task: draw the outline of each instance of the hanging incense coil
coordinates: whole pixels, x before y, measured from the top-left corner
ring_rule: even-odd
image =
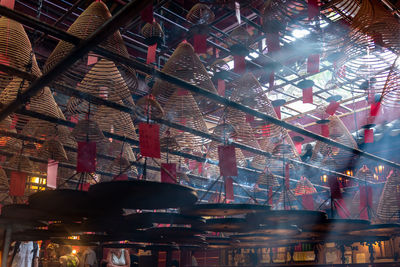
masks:
[[[256,184],[260,185],[264,185],[269,188],[270,187],[276,187],[280,186],[278,180],[275,175],[274,175],[270,172],[264,173],[266,172],[264,172],[260,174],[256,182]]]
[[[205,68],[189,43],[183,42],[180,43],[164,66],[162,72],[174,76],[194,85],[198,86],[206,90],[216,94],[217,92]],[[167,101],[176,91],[180,90],[180,88],[163,80],[157,79],[154,84],[151,93],[164,108]],[[199,107],[203,112],[215,108],[212,101],[200,96],[195,96],[195,98],[199,103]]]
[[[146,23],[141,30],[141,34],[145,37],[145,43],[149,45],[153,45],[156,44],[161,45],[163,41],[164,33],[159,23],[155,21],[152,23]]]
[[[95,121],[85,119],[87,120],[82,120],[77,123],[71,133],[71,134],[75,139],[78,142],[100,142],[104,140],[105,138],[97,123]]]
[[[365,165],[357,171],[355,175],[355,176],[363,181],[370,182],[376,182],[376,180],[374,178],[374,173]]]
[[[136,170],[136,168],[129,162],[127,158],[119,156],[113,160],[109,166],[108,169],[109,172],[115,175],[127,174],[130,175],[135,176],[137,175]]]
[[[68,158],[61,142],[55,139],[51,139],[44,142],[41,148],[38,152],[38,156],[47,159],[52,159],[59,162],[64,162],[68,160]]]
[[[69,28],[67,32],[82,39],[86,39],[106,22],[111,18],[111,14],[106,5],[100,1],[95,1],[81,14]],[[92,67],[87,65],[87,57],[84,57],[67,70],[63,75],[59,77],[59,81],[65,83],[70,86],[75,87],[77,83],[83,80],[86,73],[88,73]],[[54,50],[48,58],[44,67],[44,72],[48,72],[51,68],[63,59],[75,46],[72,44],[65,41],[60,41]],[[102,46],[109,50],[122,56],[129,57],[129,54],[119,31],[118,30],[100,44]],[[138,83],[135,71],[129,67],[118,63],[117,67],[122,77],[130,91],[132,92],[136,90]]]
[[[213,133],[216,135],[221,137],[221,141],[228,140],[237,136],[237,132],[234,126],[228,123],[222,123],[213,128]]]
[[[10,116],[7,116],[4,120],[0,121],[0,131],[11,132],[17,133],[15,129],[12,130],[11,128],[12,126],[12,120]],[[0,147],[4,147],[7,143],[7,142],[11,140],[11,137],[4,135],[0,134]]]
[[[320,157],[324,158],[329,156],[333,158],[339,166],[347,166],[354,158],[353,153],[337,148],[321,142],[317,141],[312,154],[311,160],[316,160]],[[328,118],[329,122],[328,124],[329,132],[335,133],[331,138],[335,141],[353,148],[358,148],[357,144],[353,137],[339,117],[333,115]]]
[[[6,65],[15,68],[19,70],[28,72],[37,77],[41,76],[41,72],[37,64],[35,56],[33,53],[31,44],[22,24],[16,22],[4,16],[0,17],[0,64]],[[12,81],[13,77],[7,73],[0,72],[0,92]]]
[[[14,154],[9,160],[4,163],[4,165],[11,169],[23,172],[27,172],[28,173],[33,171],[34,170],[34,166],[32,162],[29,159],[29,158],[24,155],[18,154]]]
[[[0,203],[3,205],[11,204],[13,203],[12,199],[9,194],[9,185],[8,178],[5,171],[0,166]]]
[[[377,210],[377,214],[378,218],[385,222],[397,222],[400,218],[400,212],[399,214],[400,207],[399,202],[400,204],[400,174],[398,170],[394,169],[392,174],[388,177],[385,183],[382,194],[381,194]]]
[[[317,192],[315,188],[310,181],[310,180],[305,177],[300,177],[302,178],[298,181],[296,186],[293,192],[296,196],[301,195],[312,194]]]
[[[137,110],[140,115],[146,120],[148,116],[151,118],[160,118],[164,117],[164,111],[160,104],[151,95],[147,95],[140,98],[136,103]]]
[[[213,22],[215,17],[214,13],[213,12],[206,4],[198,3],[197,3],[190,9],[186,17],[187,20],[194,24],[209,24]]]
[[[180,148],[180,147],[175,137],[169,137],[168,136],[160,138],[160,147],[163,151],[163,149],[174,150],[178,151]]]

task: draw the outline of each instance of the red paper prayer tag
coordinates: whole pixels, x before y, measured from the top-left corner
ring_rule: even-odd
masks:
[[[234,196],[233,183],[233,179],[229,177],[226,177],[225,180],[225,187],[226,199],[229,200],[234,201]]]
[[[157,42],[156,44],[148,46],[147,56],[146,63],[146,64],[150,64],[156,62],[156,58]]]
[[[276,106],[275,108],[274,106],[274,109],[278,119],[281,119],[281,110],[280,106]]]
[[[207,52],[207,35],[203,34],[195,34],[193,38],[194,45],[194,49],[196,53],[201,54],[202,54]]]
[[[280,50],[280,46],[279,33],[268,33],[266,40],[267,43],[268,53],[275,52],[279,50]]]
[[[240,74],[245,72],[246,65],[245,61],[245,57],[240,55],[234,55],[234,72]]]
[[[321,124],[321,135],[328,138],[329,136],[329,125],[325,124]]]
[[[78,190],[84,191],[88,191],[90,186],[90,183],[82,183],[84,184],[80,184],[78,188],[80,189]]]
[[[359,204],[360,219],[370,220],[368,213],[368,208],[372,208],[372,199],[373,201],[372,187],[368,186],[359,186],[360,194],[360,206]]]
[[[237,176],[238,174],[237,168],[236,161],[235,149],[234,146],[228,145],[224,146],[219,146],[218,149],[220,173],[221,176]]]
[[[48,189],[49,188],[56,188],[57,186],[57,182],[58,166],[58,162],[50,159],[48,160],[47,171],[47,180],[46,180]]]
[[[315,17],[319,15],[319,13],[318,0],[308,0],[308,17],[309,19],[313,19]]]
[[[4,6],[10,9],[14,9],[15,4],[15,0],[1,0],[0,3],[0,5]]]
[[[10,186],[9,195],[12,196],[24,196],[26,183],[27,175],[27,174],[22,172],[16,171],[12,171],[11,174],[10,182]]]
[[[328,182],[330,189],[331,193],[331,197],[334,199],[340,199],[342,198],[342,194],[341,192],[339,183],[336,177],[332,176],[329,176],[328,178]]]
[[[313,195],[311,194],[305,194],[301,196],[302,198],[302,206],[305,208],[303,209],[310,210],[314,210],[314,204]]]
[[[271,91],[274,85],[274,72],[271,72],[269,76],[269,88]]]
[[[128,175],[126,174],[122,174],[114,176],[112,180],[115,181],[127,181],[128,179]]]
[[[151,23],[153,22],[153,6],[152,4],[148,4],[141,12],[141,18],[144,22]]]
[[[221,96],[225,96],[225,81],[222,79],[218,79],[218,94]]]
[[[325,111],[326,113],[330,115],[334,115],[340,104],[341,103],[339,103],[335,101],[331,101]]]
[[[311,87],[309,88],[303,89],[303,103],[311,103],[312,105],[313,101],[313,88]]]
[[[313,54],[308,57],[307,64],[307,73],[312,74],[318,73],[319,71],[319,55],[317,54]]]
[[[381,106],[380,102],[375,102],[377,103],[372,103],[370,109],[370,116],[377,116],[379,112],[380,108],[380,104]]]
[[[302,143],[300,142],[295,142],[295,147],[299,155],[300,154],[302,153]]]
[[[96,170],[96,143],[94,142],[78,142],[77,164],[77,166],[76,170],[78,173],[83,172],[95,172]]]
[[[373,143],[374,141],[374,136],[373,129],[365,129],[364,132],[364,143]]]
[[[87,66],[92,65],[98,62],[98,58],[97,56],[90,55],[88,56],[87,65],[89,65]]]
[[[177,175],[176,164],[174,163],[161,163],[161,182],[168,183],[177,183]]]
[[[142,156],[146,157],[161,158],[160,151],[159,128],[159,125],[156,124],[140,123],[139,126],[139,144],[140,152]]]

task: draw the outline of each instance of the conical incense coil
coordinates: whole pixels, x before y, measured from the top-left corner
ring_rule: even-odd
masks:
[[[104,3],[100,1],[95,1],[82,13],[70,27],[67,32],[76,36],[82,39],[86,39],[106,22],[111,18],[111,14]],[[87,66],[87,56],[81,60],[77,62],[71,67],[60,77],[60,81],[64,82],[73,87],[84,78],[85,74],[91,69],[91,66]],[[60,41],[47,60],[44,68],[44,72],[48,71],[71,51],[75,46],[72,44],[65,41]],[[105,40],[101,45],[107,49],[122,56],[129,57],[129,53],[118,30],[115,33]],[[129,67],[118,65],[120,71],[123,78],[131,92],[135,91],[138,84],[135,71]]]
[[[12,204],[12,199],[9,194],[9,185],[8,178],[5,171],[0,166],[0,203],[3,205]]]
[[[169,74],[216,94],[217,92],[205,68],[189,43],[181,42],[164,66],[162,72]],[[176,86],[163,80],[157,79],[152,88],[152,95],[164,106],[168,99],[173,95],[175,91],[183,90]],[[199,101],[202,97],[205,104],[209,103],[202,96],[195,96]]]
[[[0,64],[7,65],[16,69],[30,73],[37,77],[41,76],[41,72],[37,64],[35,56],[33,53],[30,41],[22,25],[3,16],[0,19]],[[6,87],[8,83],[12,81],[12,76],[6,73],[0,72],[0,92]]]
[[[141,97],[136,103],[137,110],[143,118],[143,119],[147,119],[147,117],[152,118],[160,118],[164,117],[165,114],[163,109],[159,103],[150,95],[146,95],[146,96]]]
[[[108,167],[108,171],[113,174],[116,175],[126,174],[130,175],[135,176],[137,175],[136,170],[136,168],[129,162],[127,158],[119,156],[118,157],[114,159]]]
[[[317,192],[315,188],[309,180],[305,177],[301,177],[301,178],[297,183],[295,190],[294,188],[294,193],[295,195],[299,195],[312,194]]]
[[[60,141],[59,141],[55,139],[52,139],[45,141],[42,146],[38,153],[38,156],[47,159],[52,159],[56,161],[63,162],[67,161],[68,159],[65,151],[63,146]]]
[[[73,130],[71,134],[75,139],[78,142],[99,142],[104,140],[105,138],[97,123],[95,121],[91,120],[80,120],[76,125]]]
[[[161,44],[162,42],[162,38],[164,37],[164,33],[159,23],[155,21],[152,23],[146,23],[141,30],[141,34],[145,37],[145,40],[146,44],[150,45],[157,44]]]
[[[257,185],[264,185],[268,187],[277,187],[280,185],[278,181],[278,180],[275,175],[274,175],[270,172],[266,173],[264,172],[260,174],[256,182]]]
[[[23,172],[32,172],[34,169],[33,163],[29,160],[29,158],[23,155],[20,154],[16,154],[14,155],[4,163],[4,165],[11,169]]]
[[[392,174],[388,178],[386,182],[378,204],[377,215],[382,221],[387,222],[397,222],[400,218],[399,209],[400,211],[400,174],[398,170],[394,169]]]
[[[215,16],[211,9],[206,4],[198,3],[197,3],[190,9],[186,17],[188,21],[192,22],[194,24],[209,24],[214,20]]]
[[[374,178],[374,173],[365,165],[357,171],[355,175],[355,177],[359,178],[359,179],[368,183],[369,182],[376,182],[376,180]]]

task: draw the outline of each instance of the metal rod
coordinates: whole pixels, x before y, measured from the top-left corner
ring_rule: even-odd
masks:
[[[10,245],[11,243],[12,227],[11,225],[7,225],[5,231],[5,237],[3,243],[2,259],[1,263],[1,267],[7,267],[7,263],[9,251]]]
[[[147,1],[134,0],[122,8],[117,14],[112,17],[86,39],[80,43],[57,64],[55,66],[32,83],[19,97],[3,108],[0,114],[0,122],[10,114],[19,108],[23,104],[25,103],[42,88],[47,85],[61,73],[90,51],[94,47],[102,42],[110,35],[119,29],[120,26],[128,22],[133,17],[137,16],[142,9],[147,5]],[[0,11],[6,8],[2,7]]]

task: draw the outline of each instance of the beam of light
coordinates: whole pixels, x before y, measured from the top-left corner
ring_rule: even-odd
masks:
[[[305,29],[294,29],[292,32],[292,36],[295,38],[299,39],[304,37],[310,34],[310,31]]]

